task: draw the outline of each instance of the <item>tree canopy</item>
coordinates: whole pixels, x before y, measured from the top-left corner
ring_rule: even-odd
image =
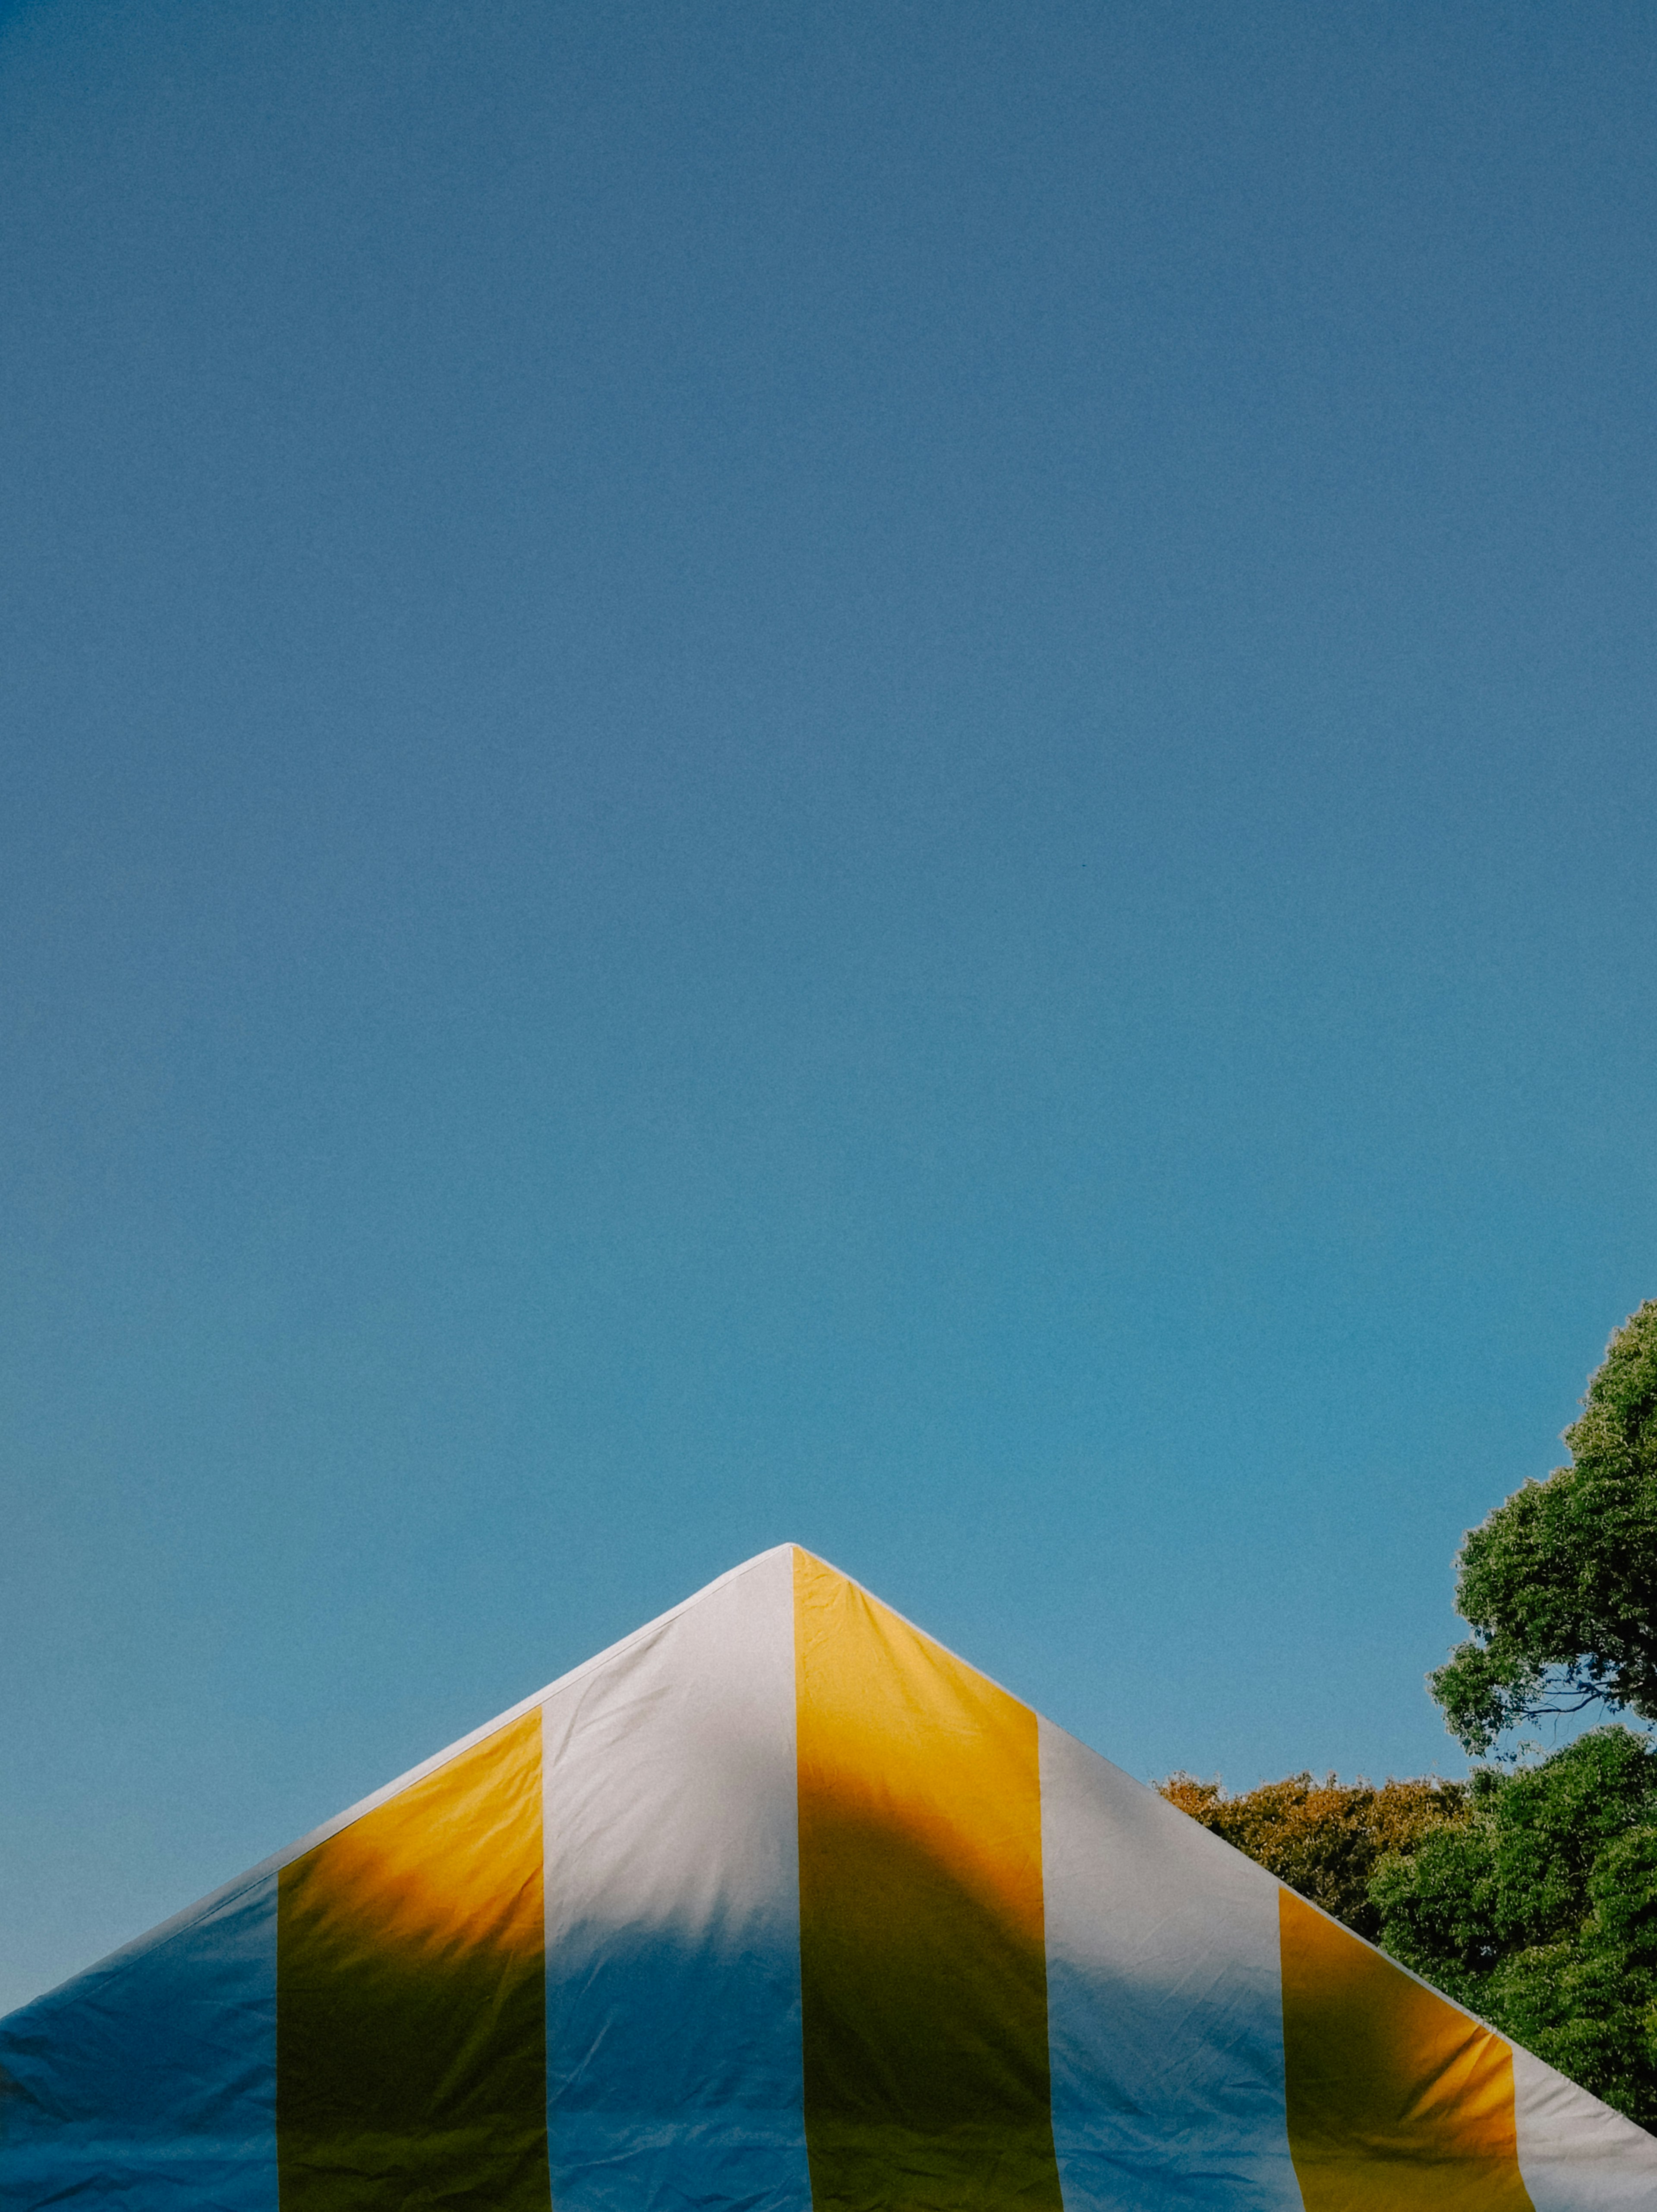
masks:
[[[1563,1432],[1572,1463],[1521,1486],[1466,1537],[1459,1561],[1456,1607],[1475,1632],[1429,1680],[1453,1733],[1472,1753],[1486,1753],[1505,1729],[1539,1715],[1580,1711],[1597,1702],[1657,1720],[1657,1300],[1648,1300],[1612,1335],[1604,1363],[1590,1380],[1581,1418]]]
[[[1466,1784],[1426,1779],[1344,1784],[1304,1772],[1230,1797],[1217,1784],[1178,1773],[1159,1785],[1163,1796],[1438,1988],[1630,2117],[1657,2133],[1657,1749],[1624,1726],[1594,1730],[1532,1766],[1512,1771],[1478,1769]]]
[[[1380,1861],[1367,1887],[1383,1948],[1393,1956],[1607,2102],[1657,2131],[1657,1749],[1624,1726],[1593,1730],[1532,1767],[1508,1773],[1485,1769],[1472,1777],[1467,1818],[1425,1832],[1410,1853],[1395,1852]]]
[[[1429,1833],[1467,1819],[1472,1801],[1467,1784],[1429,1779],[1341,1784],[1332,1773],[1320,1781],[1304,1771],[1235,1796],[1225,1795],[1220,1784],[1178,1772],[1157,1786],[1165,1797],[1265,1867],[1286,1884],[1373,1942],[1381,1935],[1381,1913],[1369,1899],[1369,1881],[1387,1855],[1411,1852]]]
[[[1163,1795],[1313,1901],[1584,2087],[1657,2134],[1657,1745],[1623,1725],[1609,1725],[1516,1771],[1477,1768],[1466,1784],[1430,1779],[1346,1784],[1306,1771],[1235,1796],[1183,1773],[1160,1784]],[[1598,1703],[1657,1721],[1657,1300],[1644,1303],[1614,1334],[1566,1438],[1572,1463],[1520,1488],[1466,1537],[1458,1561],[1457,1607],[1474,1632],[1429,1680],[1453,1732],[1471,1753],[1487,1753],[1506,1728],[1543,1714],[1579,1711]]]

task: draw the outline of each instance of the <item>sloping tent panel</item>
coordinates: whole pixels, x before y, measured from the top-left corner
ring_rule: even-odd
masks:
[[[801,1554],[795,1576],[802,1995],[806,2129],[814,2203],[823,2204],[945,2203],[971,2212],[1019,2204],[1031,2212],[1062,2212],[1053,2134],[1047,2029],[1037,1721],[1030,1709],[925,1638],[843,1577]]]
[[[1513,2047],[1520,2163],[1537,2212],[1649,2212],[1657,2201],[1657,2164],[1653,2137],[1518,2045]]]
[[[802,2088],[792,1561],[781,1552],[724,1581],[548,1698],[543,1707],[548,1851],[548,2002],[553,2198],[561,2212],[604,2212],[610,2206],[746,2205],[763,2212],[810,2202]]]
[[[402,2203],[464,2199],[508,2212],[544,2212],[549,2202],[542,1747],[541,1716],[534,1711],[511,1722],[283,1866],[277,1879],[276,2134],[279,2198],[284,2212],[332,2212],[396,2196]]]
[[[1170,2203],[1170,2173],[1178,2175],[1176,2202],[1201,2212],[1302,2212],[1286,2128],[1277,1884],[1237,1850],[1045,1720],[1041,1728],[1047,1990],[1053,2087],[1053,2123],[1069,2212],[1152,2212]]]
[[[178,2207],[215,2208],[215,2212],[278,2212],[276,2154],[276,1873],[269,1869],[231,1887],[0,2022],[0,2203],[8,2208],[53,2205],[73,2195],[85,2203],[119,2203],[123,2212],[178,2212]]]
[[[1285,1887],[1279,1893],[1287,2130],[1308,2212],[1350,2212],[1369,2204],[1421,2212],[1527,2212],[1529,2200],[1519,2167],[1511,2046]]]
[[[786,1546],[763,1555],[128,1950],[0,2023],[0,2191],[19,2212],[84,2197],[147,2212],[1648,2212],[1657,2203],[1657,2142],[1460,2011],[810,1555]]]

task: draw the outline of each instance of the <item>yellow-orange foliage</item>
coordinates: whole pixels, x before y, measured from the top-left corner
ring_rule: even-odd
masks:
[[[1261,1864],[1296,1891],[1372,1941],[1380,1934],[1380,1916],[1368,1899],[1368,1882],[1381,1858],[1390,1853],[1411,1854],[1429,1832],[1466,1820],[1471,1801],[1467,1785],[1431,1778],[1389,1780],[1378,1786],[1362,1779],[1343,1785],[1332,1772],[1320,1782],[1306,1771],[1231,1796],[1219,1784],[1179,1772],[1157,1785],[1163,1796]]]

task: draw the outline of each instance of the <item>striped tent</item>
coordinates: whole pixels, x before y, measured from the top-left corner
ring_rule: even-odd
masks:
[[[8,2212],[114,2199],[128,2212],[1654,2212],[1657,2142],[1460,2010],[814,1558],[786,1546],[765,1553],[137,1943],[0,2023],[0,2169]]]

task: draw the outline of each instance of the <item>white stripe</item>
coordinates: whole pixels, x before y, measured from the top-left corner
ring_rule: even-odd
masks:
[[[748,2212],[809,2212],[801,2052],[792,1550],[784,1547],[559,1687],[543,1706],[545,1788],[549,2129],[554,2203],[563,2212],[639,2212],[645,2207],[748,2208]]]
[[[1045,1720],[1040,1723],[1043,1867],[1054,2137],[1067,2212],[1301,2212],[1285,2120],[1278,1882],[1165,1801]]]
[[[1653,2212],[1657,2206],[1657,2139],[1569,2081],[1527,2051],[1513,2047],[1519,2162],[1535,2212]]]

